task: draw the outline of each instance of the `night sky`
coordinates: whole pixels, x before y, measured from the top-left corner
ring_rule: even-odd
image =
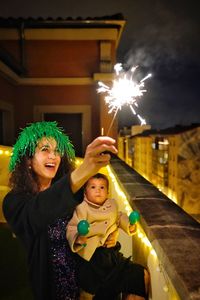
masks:
[[[0,16],[5,17],[51,17],[76,18],[80,16],[81,18],[108,16],[118,13],[122,13],[127,22],[119,46],[117,56],[117,62],[123,63],[126,69],[134,65],[138,65],[138,76],[144,77],[149,72],[153,74],[152,78],[148,79],[145,84],[147,91],[140,100],[138,111],[153,128],[166,128],[177,124],[186,125],[193,123],[200,123],[200,12],[198,8],[198,1],[192,0],[170,0],[162,0],[158,1],[150,0],[103,0],[99,1],[89,0],[73,1],[75,0],[36,0],[32,1],[24,0],[8,0],[0,2]],[[118,114],[119,123],[119,127],[128,126],[139,124],[137,118],[135,118],[128,107],[124,107]]]

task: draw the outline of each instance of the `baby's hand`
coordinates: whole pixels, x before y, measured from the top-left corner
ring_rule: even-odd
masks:
[[[85,236],[78,236],[76,239],[75,244],[81,245],[81,246],[85,247],[87,243],[87,237]]]
[[[131,234],[135,233],[137,228],[136,225],[137,224],[132,224],[134,225],[129,225],[129,230]]]

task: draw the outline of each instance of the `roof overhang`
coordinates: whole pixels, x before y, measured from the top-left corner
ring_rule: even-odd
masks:
[[[126,21],[124,20],[94,20],[72,21],[37,21],[24,20],[20,22],[9,22],[1,24],[0,21],[0,39],[9,40],[17,40],[21,39],[21,33],[23,30],[23,38],[26,40],[111,40],[115,41],[117,47],[119,43]]]
[[[21,19],[14,19],[0,19],[0,40],[17,40],[21,41],[40,40],[72,40],[76,41],[85,40],[114,41],[115,47],[117,49],[126,21],[124,20],[113,19],[109,20],[105,19],[77,20],[59,20]],[[70,84],[91,84],[95,79],[96,75],[94,74],[93,78],[76,78],[78,79],[70,78],[27,78],[22,74],[25,74],[24,69],[11,58],[13,57],[9,57],[9,53],[4,53],[0,52],[0,72],[14,83],[17,85],[25,84],[29,85],[30,84],[36,85],[41,84],[46,84],[50,85],[53,84],[57,85]],[[100,73],[97,77],[101,77]],[[111,78],[111,74],[107,76]]]

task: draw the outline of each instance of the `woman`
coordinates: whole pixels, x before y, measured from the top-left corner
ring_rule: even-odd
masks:
[[[74,300],[79,298],[79,291],[76,279],[76,261],[73,256],[66,241],[66,225],[71,217],[76,205],[82,200],[82,193],[80,189],[90,176],[94,174],[102,167],[106,166],[109,162],[110,158],[110,154],[101,154],[105,151],[109,151],[113,153],[117,153],[113,139],[108,137],[100,137],[94,140],[87,148],[83,162],[78,168],[74,169],[73,165],[75,156],[73,147],[68,137],[57,126],[56,122],[37,122],[26,127],[20,134],[14,148],[9,167],[11,172],[10,180],[11,190],[6,196],[3,203],[3,208],[4,214],[13,231],[22,242],[26,248],[30,279],[35,299],[40,300]],[[112,236],[107,242],[108,247],[114,243]]]

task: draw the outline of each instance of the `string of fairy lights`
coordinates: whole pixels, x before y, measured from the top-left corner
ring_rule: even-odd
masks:
[[[12,155],[12,151],[10,150],[5,149],[7,148],[3,149],[5,148],[0,148],[0,155],[10,157]]]
[[[122,190],[115,176],[112,171],[110,166],[106,166],[109,177],[113,184],[115,189],[116,194],[117,194],[120,201],[122,201],[125,210],[128,216],[132,211],[132,209],[129,202],[128,203],[127,197],[123,191]],[[155,257],[157,257],[157,255],[151,244],[143,230],[140,224],[138,222],[137,227],[137,236],[140,240],[148,249],[151,255],[152,255]]]

